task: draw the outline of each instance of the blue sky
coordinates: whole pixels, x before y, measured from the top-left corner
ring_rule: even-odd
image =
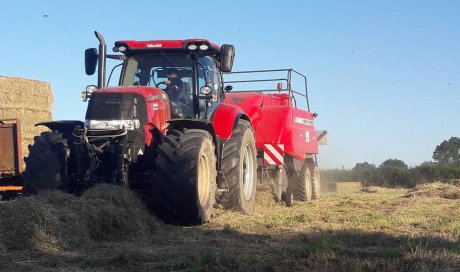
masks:
[[[86,105],[79,100],[80,93],[87,84],[96,84],[97,78],[84,73],[83,53],[85,48],[98,46],[94,33],[96,29],[104,35],[110,50],[115,40],[134,39],[182,39],[194,37],[206,38],[218,44],[231,43],[236,46],[235,70],[294,68],[308,76],[311,109],[319,114],[315,127],[329,130],[328,145],[320,148],[319,163],[322,168],[351,168],[357,163],[366,161],[377,165],[389,158],[401,159],[411,166],[430,160],[434,149],[441,141],[460,134],[460,1],[212,1],[87,1],[2,1],[0,24],[2,28],[2,43],[0,53],[0,75],[25,77],[51,83],[55,98],[54,119],[83,119]]]

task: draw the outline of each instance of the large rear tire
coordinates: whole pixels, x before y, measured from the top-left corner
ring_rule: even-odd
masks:
[[[56,131],[44,132],[34,138],[34,144],[29,146],[29,156],[24,159],[26,166],[24,173],[23,171],[24,189],[25,193],[31,193],[35,194],[42,190],[46,190],[59,189],[64,190],[66,185],[67,165],[67,160],[69,156],[70,150],[68,146],[67,139],[63,138],[62,134]]]
[[[309,167],[309,163],[305,162],[304,162],[299,172],[295,177],[295,187],[296,199],[300,200],[301,201],[310,201],[312,198],[312,179],[311,168]]]
[[[253,130],[250,123],[245,120],[239,120],[239,124],[234,130],[230,139],[224,144],[223,148],[222,171],[223,171],[229,188],[227,201],[221,202],[225,208],[237,210],[246,213],[250,213],[254,210],[257,181],[257,171],[256,150]]]
[[[163,137],[163,141],[158,147],[158,155],[155,161],[155,170],[151,180],[152,186],[148,196],[146,196],[147,202],[153,210],[155,214],[167,224],[196,225],[205,223],[210,220],[215,202],[216,182],[216,161],[215,148],[210,134],[206,131],[195,129],[189,129],[182,132],[177,130],[171,130]]]

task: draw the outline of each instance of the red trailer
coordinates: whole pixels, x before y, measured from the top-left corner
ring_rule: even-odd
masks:
[[[16,195],[22,190],[23,183],[20,175],[22,170],[21,140],[20,133],[20,123],[18,119],[4,119],[0,121],[0,199],[6,199]]]

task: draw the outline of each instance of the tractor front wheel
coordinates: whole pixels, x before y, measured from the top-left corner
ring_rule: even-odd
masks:
[[[34,138],[34,144],[29,146],[29,156],[24,159],[26,166],[25,170],[22,175],[24,180],[24,191],[27,193],[31,193],[35,194],[42,190],[46,190],[59,189],[64,190],[66,185],[67,165],[67,161],[70,152],[66,138],[62,138],[62,134],[56,131],[44,132]]]
[[[164,137],[162,142],[158,147],[158,155],[155,160],[155,169],[152,177],[150,190],[144,197],[149,205],[157,216],[168,224],[193,225],[203,224],[210,220],[212,214],[215,201],[216,184],[216,161],[215,148],[210,134],[206,131],[195,129],[185,129],[184,131],[172,130],[168,131]]]
[[[222,167],[228,186],[228,200],[221,202],[225,208],[237,210],[247,214],[254,210],[257,181],[257,171],[256,150],[253,130],[250,123],[245,120],[239,120],[239,124],[234,130],[230,139],[224,144],[223,151]]]

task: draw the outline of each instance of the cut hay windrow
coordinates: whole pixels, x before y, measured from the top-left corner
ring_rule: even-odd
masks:
[[[101,184],[89,189],[83,196],[78,197],[58,191],[43,192],[35,196],[21,198],[9,202],[1,203],[0,216],[0,254],[13,250],[53,250],[71,248],[93,241],[109,241],[138,239],[148,237],[159,230],[160,223],[149,212],[134,192],[120,186]]]
[[[436,182],[432,183],[423,184],[416,186],[416,188],[409,190],[405,195],[405,197],[413,197],[417,196],[426,197],[438,197],[450,199],[460,199],[460,185]]]
[[[38,135],[42,132],[48,130],[44,127],[35,127],[36,123],[52,120],[53,96],[51,89],[51,85],[47,83],[39,81],[13,77],[8,77],[0,76],[0,119],[20,119],[22,144],[21,148],[23,156],[27,156],[29,151],[27,146],[34,143],[34,136]]]

